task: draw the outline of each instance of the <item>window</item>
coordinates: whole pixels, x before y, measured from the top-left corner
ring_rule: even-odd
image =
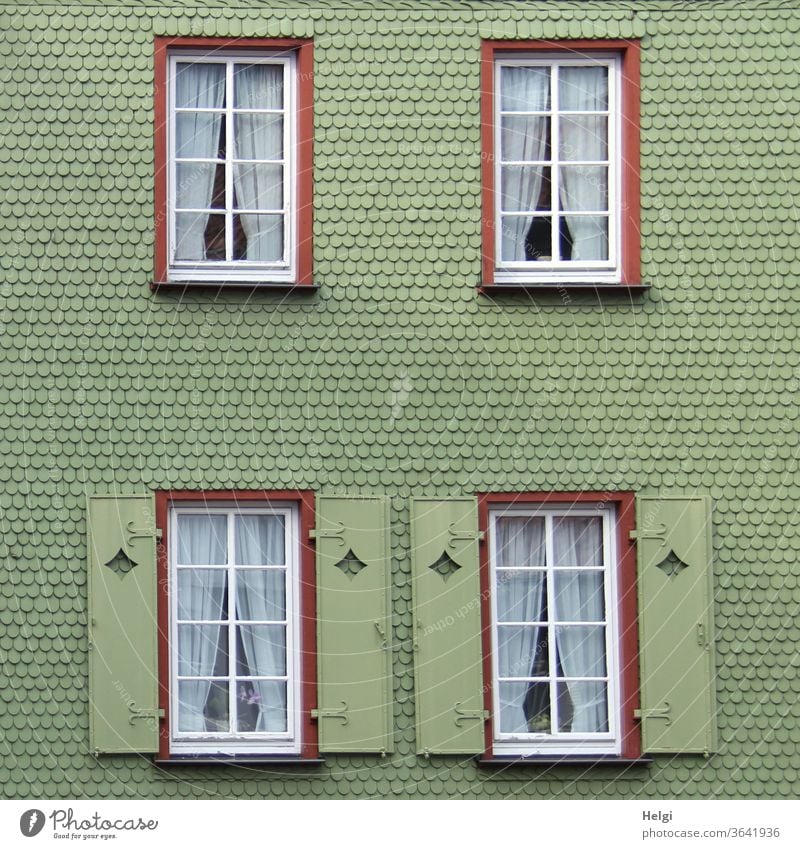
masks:
[[[157,282],[260,283],[309,283],[310,261],[310,85],[309,78],[310,46],[228,50],[200,40],[157,40],[157,73],[165,74],[165,84],[158,92],[157,153],[165,157],[158,174],[158,254]]]
[[[299,753],[301,749],[302,702],[301,639],[301,601],[299,511],[296,504],[281,502],[203,504],[177,501],[170,508],[168,543],[170,625],[169,629],[170,753]]]
[[[617,541],[619,503],[532,501],[523,498],[511,503],[490,503],[488,510],[489,544],[490,647],[492,736],[491,745],[494,755],[617,755],[631,748],[622,742],[629,729],[620,709],[626,695],[623,681],[635,663],[623,652],[621,618],[623,594]]]
[[[530,49],[489,42],[484,55],[484,98],[485,264],[486,283],[609,283],[636,282],[638,242],[638,157],[635,52],[632,44],[612,51],[586,49],[585,43]]]

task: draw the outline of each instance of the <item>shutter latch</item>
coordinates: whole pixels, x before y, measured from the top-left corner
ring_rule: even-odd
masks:
[[[335,539],[342,545],[344,545],[344,534],[345,528],[343,524],[339,523],[335,523],[338,527],[321,530],[315,528],[309,530],[309,539]]]
[[[337,718],[341,720],[343,725],[348,725],[349,721],[347,714],[349,709],[347,703],[343,701],[341,702],[342,708],[340,709],[312,709],[311,713],[311,717],[316,719]]]
[[[464,710],[460,708],[461,702],[456,702],[454,706],[454,711],[456,715],[455,724],[460,727],[464,720],[485,720],[489,719],[489,712],[483,709],[475,710]]]
[[[667,725],[671,725],[671,707],[669,702],[664,702],[664,706],[660,708],[644,709],[635,709],[633,715],[635,719],[660,719],[665,720]]]
[[[129,724],[134,725],[137,720],[144,719],[164,719],[165,713],[163,709],[137,709],[134,701],[128,705],[129,715]]]
[[[664,525],[658,525],[650,529],[642,530],[632,530],[629,535],[630,541],[636,541],[640,539],[647,539],[660,540],[662,544],[666,544],[667,540],[666,536],[667,532],[667,527]]]

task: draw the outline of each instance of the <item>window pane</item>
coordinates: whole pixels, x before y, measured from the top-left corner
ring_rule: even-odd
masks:
[[[219,620],[227,618],[225,599],[227,583],[226,570],[180,569],[177,575],[177,611],[178,619],[191,620]]]
[[[252,109],[283,109],[283,84],[284,66],[280,64],[264,64],[246,65],[234,66],[234,107]]]
[[[496,521],[498,567],[541,567],[545,565],[544,519],[536,517],[504,517]]]
[[[283,516],[239,515],[235,519],[235,561],[237,565],[281,565],[285,563],[285,520]]]
[[[563,111],[603,111],[608,109],[608,67],[565,67],[561,66],[558,71],[559,85],[559,108]]]
[[[239,159],[279,160],[283,158],[283,135],[284,131],[283,116],[279,114],[248,114],[236,113],[234,119],[235,157]]]
[[[506,165],[501,168],[501,211],[522,211],[551,210],[550,168],[546,166],[510,166]]]
[[[559,159],[563,161],[603,161],[608,159],[608,118],[600,116],[570,116],[560,118]]]
[[[571,215],[567,214],[561,221],[561,258],[565,260],[593,262],[598,261],[606,261],[608,257],[608,216]]]
[[[223,515],[192,515],[180,514],[177,518],[177,535],[178,563],[182,565],[218,565],[227,563],[227,517]]]
[[[212,63],[188,63],[178,62],[176,66],[175,95],[175,107],[180,108],[210,108],[219,109],[225,107],[225,65]]]
[[[503,216],[501,220],[502,234],[502,260],[508,262],[552,261],[552,218],[540,216]]]
[[[605,611],[603,573],[598,571],[575,571],[559,571],[554,574],[555,610],[555,619],[559,621],[605,621]]]
[[[178,676],[226,676],[228,672],[228,630],[226,626],[212,625],[178,625]]]
[[[240,625],[238,629],[238,638],[243,649],[238,660],[237,674],[257,676],[286,676],[286,626],[274,625]]]
[[[567,212],[579,211],[596,212],[604,212],[608,210],[608,169],[604,166],[561,166],[560,171],[560,180],[562,188],[561,208]]]
[[[550,107],[550,67],[535,67],[501,66],[501,111],[547,111]]]
[[[562,516],[555,518],[553,522],[554,544],[554,565],[558,567],[603,567],[603,520],[599,517],[574,517]]]
[[[500,709],[500,733],[551,733],[549,684],[544,682],[502,683],[498,684]]]
[[[555,630],[557,653],[557,665],[563,672],[563,676],[568,678],[603,677],[606,673],[605,646],[605,626],[557,626]]]
[[[550,119],[542,117],[525,117],[515,116],[501,118],[501,160],[506,161],[546,161],[551,158],[550,149]]]
[[[283,210],[283,165],[264,165],[234,164],[234,182],[236,193],[236,202],[238,209],[252,209]]]
[[[557,683],[557,693],[559,717],[559,731],[577,733],[600,733],[608,731],[608,711],[607,688],[604,682],[569,681]]]
[[[178,683],[178,731],[183,732],[228,732],[230,728],[228,718],[229,712],[228,683],[217,681],[183,681]]]
[[[278,733],[287,731],[287,688],[285,682],[273,681],[248,681],[237,683],[237,731],[242,732],[267,732]]]
[[[282,215],[255,215],[246,214],[234,216],[234,259],[267,262],[274,262],[282,260],[284,237]]]
[[[175,238],[175,260],[186,261],[225,260],[225,216],[221,214],[189,213],[178,213],[175,217],[176,221]]]
[[[175,145],[177,158],[212,159],[225,156],[224,143],[224,121],[222,112],[207,113],[203,112],[191,112],[187,113],[177,113],[175,121],[176,132]]]
[[[285,582],[285,572],[281,570],[238,570],[236,578],[237,593],[236,610],[237,619],[248,621],[283,621],[286,615]]]
[[[224,163],[214,164],[209,163],[197,164],[178,163],[176,167],[176,208],[213,209],[224,209],[224,192],[214,194],[213,189],[218,170],[222,175],[222,181],[224,186]]]
[[[545,572],[500,570],[497,574],[497,614],[499,622],[513,621],[520,622],[547,621],[546,580]]]
[[[500,677],[546,677],[549,673],[548,661],[549,653],[547,628],[534,626],[498,626],[498,673]]]

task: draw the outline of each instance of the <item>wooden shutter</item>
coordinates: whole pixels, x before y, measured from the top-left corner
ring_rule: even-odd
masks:
[[[417,743],[418,753],[480,753],[484,747],[484,722],[479,572],[477,502],[475,498],[452,498],[448,499],[414,498],[411,503],[412,557],[414,610]]]
[[[392,724],[390,578],[388,501],[382,497],[318,496],[316,502],[316,529],[312,533],[316,540],[318,608],[318,708],[311,713],[319,722],[319,747],[322,752],[393,752]]]
[[[638,713],[642,722],[644,750],[648,752],[713,752],[716,746],[715,701],[714,685],[712,556],[711,549],[711,504],[708,496],[663,495],[637,498],[637,530],[631,535],[637,540],[641,685],[642,708]]]
[[[89,668],[90,746],[94,752],[155,752],[158,748],[159,729],[157,657],[156,568],[154,505],[151,495],[129,496],[92,496],[88,498],[89,638],[90,659]]]

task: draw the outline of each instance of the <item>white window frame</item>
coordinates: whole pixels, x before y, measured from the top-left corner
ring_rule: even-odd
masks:
[[[621,205],[622,189],[621,134],[622,128],[621,55],[589,54],[568,58],[562,53],[537,52],[523,57],[498,55],[494,62],[494,102],[493,127],[495,156],[494,179],[495,279],[497,283],[622,283]],[[558,111],[557,69],[553,74],[554,67],[601,66],[609,68],[608,139],[608,183],[609,257],[608,261],[582,262],[572,260],[505,262],[502,258],[502,166],[509,163],[502,161],[501,116],[515,114],[502,112],[501,69],[507,66],[550,67],[550,110],[546,113],[551,116],[551,174],[553,199],[560,207],[558,162],[558,114],[599,114],[595,113],[566,113]],[[583,164],[569,161],[570,166]]]
[[[491,507],[489,513],[490,541],[490,586],[492,626],[492,713],[495,718],[493,737],[493,753],[499,755],[620,755],[622,742],[620,707],[621,703],[618,566],[616,539],[616,511],[614,506],[588,503],[577,505],[549,503],[545,505],[530,503],[525,506]],[[513,734],[500,732],[499,665],[499,650],[497,600],[497,519],[509,517],[544,517],[546,522],[547,594],[549,611],[554,611],[553,594],[553,555],[552,518],[566,516],[586,516],[603,518],[603,550],[604,596],[606,619],[606,667],[609,731],[600,733],[574,733],[570,732]],[[550,639],[549,681],[552,707],[557,711],[555,695],[555,641]],[[552,637],[552,618],[548,628]]]
[[[174,754],[299,754],[301,750],[301,706],[300,547],[298,510],[295,505],[281,502],[250,506],[220,503],[204,507],[176,504],[171,507],[169,521],[170,535],[169,558],[170,638],[170,751]],[[235,570],[283,568],[276,566],[234,566],[234,519],[240,515],[281,515],[285,519],[286,584],[287,718],[287,732],[179,732],[178,727],[179,706],[178,691],[178,636],[177,573],[180,568],[206,568],[225,569],[228,573],[228,620],[221,620],[228,629],[229,649],[229,716],[232,728],[234,723],[235,687],[230,685],[235,679],[235,630],[231,616],[235,595]],[[177,522],[179,515],[227,515],[227,564],[223,566],[178,566]]]
[[[296,164],[297,128],[297,85],[296,58],[294,54],[271,55],[268,51],[262,53],[238,52],[203,53],[176,50],[169,53],[167,142],[168,150],[167,184],[168,226],[168,277],[169,281],[250,282],[295,282],[297,275],[297,168]],[[233,66],[239,64],[274,64],[283,66],[284,159],[283,205],[284,225],[284,251],[282,260],[268,263],[245,260],[215,260],[191,261],[175,259],[176,199],[175,195],[177,164],[175,148],[175,116],[176,64],[185,62],[221,64],[226,65],[226,90],[224,116],[226,132],[226,218],[232,216],[233,180],[233,115],[243,110],[233,108]],[[230,227],[226,221],[226,246],[231,239]]]

